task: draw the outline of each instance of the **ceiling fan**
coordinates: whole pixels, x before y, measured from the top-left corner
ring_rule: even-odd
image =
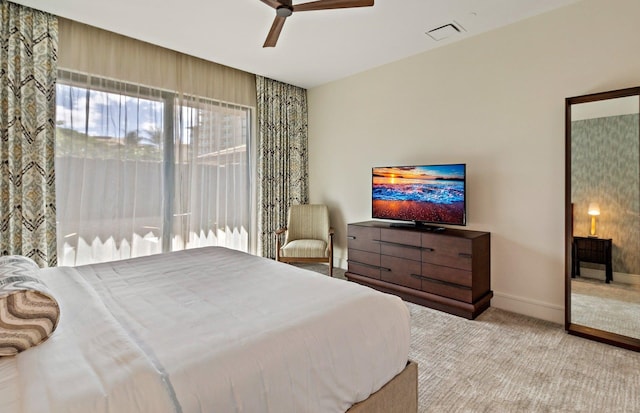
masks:
[[[374,0],[320,0],[294,5],[292,4],[292,0],[260,0],[276,10],[276,15],[263,47],[274,47],[276,44],[285,21],[293,12],[347,8],[374,6]]]

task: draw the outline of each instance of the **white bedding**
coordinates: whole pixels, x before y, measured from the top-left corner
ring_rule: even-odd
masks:
[[[61,316],[58,328],[47,342],[11,358],[0,358],[0,413],[185,412],[343,412],[376,391],[404,368],[408,358],[410,326],[407,308],[399,298],[358,285],[224,248],[209,247],[123,261],[72,268],[64,267],[42,270],[40,275],[61,304]]]

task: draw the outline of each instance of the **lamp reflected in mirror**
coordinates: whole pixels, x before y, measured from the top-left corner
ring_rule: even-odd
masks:
[[[590,235],[588,236],[596,238],[597,237],[596,232],[596,216],[600,216],[600,209],[598,204],[596,203],[590,203],[588,207],[588,214],[591,218]]]

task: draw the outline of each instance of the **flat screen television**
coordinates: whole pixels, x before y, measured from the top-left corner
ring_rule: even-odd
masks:
[[[455,225],[466,225],[466,164],[446,164],[438,165],[401,166],[377,167],[372,168],[372,218],[405,221],[413,221],[415,225],[436,224],[427,228],[441,230],[440,224]]]

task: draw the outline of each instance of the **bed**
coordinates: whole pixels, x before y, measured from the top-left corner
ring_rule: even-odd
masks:
[[[13,357],[0,357],[0,411],[4,413],[57,412],[81,413],[164,412],[397,412],[408,413],[417,411],[417,366],[408,360],[410,326],[407,306],[398,298],[352,283],[317,274],[285,264],[220,247],[209,247],[101,264],[43,269],[37,274],[58,301],[61,316],[56,330],[46,341]]]

